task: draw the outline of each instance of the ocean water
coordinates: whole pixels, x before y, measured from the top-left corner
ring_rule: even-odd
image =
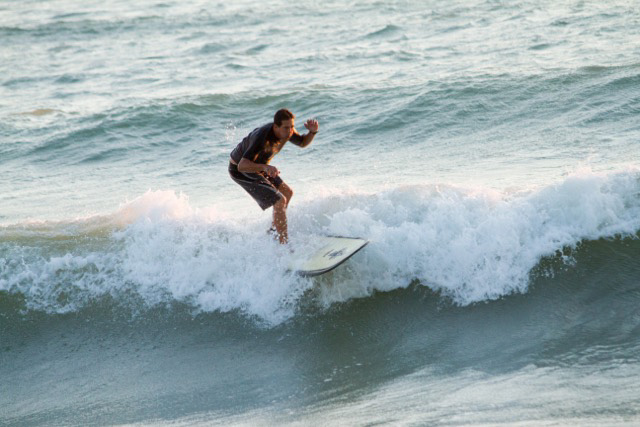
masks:
[[[638,425],[640,421],[640,54],[640,9],[635,1],[336,1],[266,2],[0,0],[0,425]],[[286,147],[273,161],[295,193],[288,210],[291,244],[298,252],[313,244],[313,234],[365,236],[370,244],[334,272],[309,280],[286,271],[294,255],[267,237],[272,212],[263,212],[226,174],[229,152],[250,130],[265,123],[283,106],[296,112],[299,130],[307,118],[318,118],[321,130],[309,148]]]

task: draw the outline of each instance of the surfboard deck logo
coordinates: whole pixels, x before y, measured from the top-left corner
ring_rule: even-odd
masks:
[[[342,248],[339,250],[331,250],[324,255],[326,257],[330,257],[328,258],[333,259],[335,258],[343,255],[347,249],[348,248]]]
[[[296,256],[289,269],[303,276],[317,276],[328,272],[334,269],[343,263],[369,243],[369,241],[361,238],[336,236],[319,236],[315,238],[321,242],[321,246],[313,252],[297,255]]]

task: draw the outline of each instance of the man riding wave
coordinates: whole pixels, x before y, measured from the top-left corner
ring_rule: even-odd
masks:
[[[272,228],[277,233],[280,243],[288,243],[288,238],[286,210],[294,191],[279,177],[280,172],[276,167],[269,164],[271,160],[284,146],[289,141],[300,147],[307,147],[312,141],[319,128],[318,121],[313,119],[307,120],[304,125],[308,132],[301,136],[294,127],[295,115],[287,109],[281,109],[276,112],[273,122],[255,129],[239,143],[231,153],[229,172],[231,178],[249,193],[264,211],[273,206],[273,219]]]

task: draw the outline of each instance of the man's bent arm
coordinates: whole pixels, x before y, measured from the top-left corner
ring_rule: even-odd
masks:
[[[306,147],[311,143],[319,129],[319,125],[317,119],[310,119],[305,122],[304,126],[308,129],[308,133],[302,136],[302,143],[299,145],[302,147]]]
[[[266,172],[267,168],[267,164],[262,164],[256,163],[248,159],[243,157],[238,164],[238,172],[251,173]]]
[[[302,135],[302,142],[300,145],[300,147],[304,148],[311,144],[315,136],[315,133],[309,132],[304,135]]]

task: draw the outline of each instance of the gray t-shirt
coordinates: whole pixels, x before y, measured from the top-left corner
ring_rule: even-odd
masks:
[[[268,164],[271,160],[284,146],[287,142],[280,142],[273,131],[273,123],[269,123],[255,129],[238,144],[231,153],[231,157],[235,163],[239,163],[243,157],[255,163],[264,164]],[[302,143],[302,137],[298,132],[294,130],[294,135],[288,140],[300,147]]]

